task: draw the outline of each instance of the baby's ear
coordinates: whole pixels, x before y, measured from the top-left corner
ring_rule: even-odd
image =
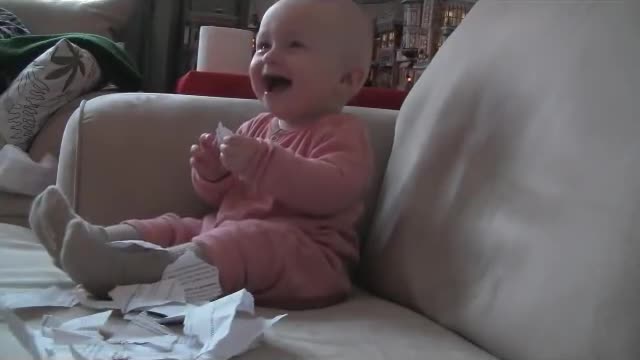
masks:
[[[345,86],[349,88],[350,95],[353,96],[359,91],[363,84],[365,79],[366,74],[360,69],[355,69],[350,71],[343,75],[341,81]]]

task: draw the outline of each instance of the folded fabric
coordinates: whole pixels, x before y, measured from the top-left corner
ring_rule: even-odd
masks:
[[[0,39],[0,69],[4,69],[6,73],[15,77],[36,58],[63,39],[67,40],[92,54],[96,59],[101,70],[104,82],[111,82],[123,91],[137,91],[141,89],[142,79],[140,74],[126,52],[111,40],[101,36],[90,34],[68,33],[70,34],[46,35],[31,35],[16,37],[8,39]]]
[[[35,196],[44,190],[47,186],[55,184],[57,171],[57,159],[50,155],[46,155],[39,163],[34,162],[28,155],[20,149],[12,145],[6,145],[0,149],[0,191],[17,194]]]
[[[52,114],[66,104],[78,97],[92,90],[101,82],[101,71],[94,56],[87,51],[78,47],[66,39],[62,39],[50,49],[46,51],[27,66],[0,96],[0,143],[9,143],[27,151],[33,139]]]

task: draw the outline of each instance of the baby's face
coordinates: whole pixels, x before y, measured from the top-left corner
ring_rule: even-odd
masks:
[[[342,105],[341,80],[345,72],[343,60],[336,44],[340,41],[335,30],[330,27],[331,22],[327,11],[319,10],[312,4],[306,2],[298,3],[289,1],[286,5],[272,7],[265,15],[256,40],[256,51],[250,67],[250,77],[255,94],[274,115],[289,122],[302,122],[330,112],[339,111]]]

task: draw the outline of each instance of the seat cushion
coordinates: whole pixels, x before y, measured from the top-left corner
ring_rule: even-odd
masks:
[[[376,293],[412,308],[455,330],[500,358],[521,360],[584,359],[640,360],[640,228],[638,224],[640,197],[640,70],[639,1],[584,1],[480,0],[439,51],[409,95],[399,115],[373,237],[367,242],[365,274]]]
[[[78,107],[83,100],[90,100],[99,96],[115,93],[115,91],[104,90],[100,91],[91,92],[77,98],[63,106],[50,116],[35,138],[29,150],[29,154],[34,161],[38,161],[43,158],[46,154],[51,154],[57,158],[59,155],[64,130],[69,119],[73,113]]]
[[[345,303],[326,309],[291,313],[276,325],[266,338],[265,345],[238,358],[248,360],[275,359],[390,359],[395,358],[421,360],[427,358],[443,360],[482,360],[494,358],[458,336],[411,311],[361,292],[356,292],[352,298]],[[65,287],[72,286],[70,280],[53,266],[47,253],[27,228],[0,224],[0,292],[29,288],[44,288],[54,285]],[[5,322],[0,322],[0,348],[3,354],[15,359],[29,359],[28,355],[9,332]],[[76,316],[86,315],[88,311],[79,308],[61,310],[47,309],[32,309],[20,312],[20,317],[35,328],[44,313],[56,314],[66,318]],[[265,316],[280,314],[277,310],[259,309],[260,313]],[[121,320],[114,317],[109,326],[121,326]]]

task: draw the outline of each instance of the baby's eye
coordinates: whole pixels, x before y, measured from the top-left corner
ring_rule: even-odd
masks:
[[[293,48],[303,48],[305,47],[304,44],[299,41],[293,41],[290,43],[290,47]]]

